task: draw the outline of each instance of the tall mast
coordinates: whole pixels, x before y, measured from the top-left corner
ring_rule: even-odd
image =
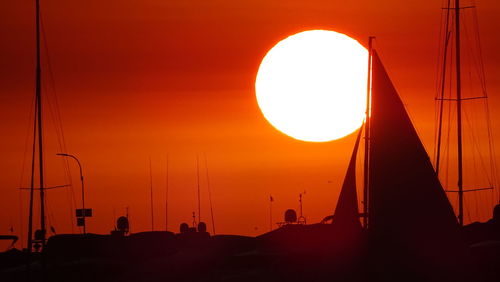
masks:
[[[462,117],[461,76],[461,64],[460,41],[460,0],[455,0],[455,13],[456,51],[456,71],[457,111],[457,146],[458,168],[458,183],[457,181],[458,189],[459,204],[458,219],[459,223],[462,227],[463,223],[463,184],[462,143]]]
[[[364,171],[363,200],[363,225],[366,229],[368,226],[368,215],[369,183],[369,155],[370,133],[370,121],[371,99],[371,78],[372,56],[372,42],[375,37],[371,36],[369,38],[368,70],[367,74],[367,97],[366,106],[365,129],[365,133],[364,137],[365,141]]]
[[[41,65],[40,42],[40,7],[39,0],[36,0],[36,85],[35,89],[36,99],[36,105],[35,114],[38,125],[38,145],[39,179],[40,203],[40,236],[36,239],[41,241],[41,248],[42,252],[41,261],[41,280],[44,281],[46,280],[45,272],[46,268],[45,254],[46,236],[45,207],[44,183],[43,156],[43,145],[42,110],[41,83]],[[27,247],[31,249],[31,246]]]
[[[437,99],[439,102],[439,109],[437,141],[436,156],[435,170],[437,175],[439,176],[440,164],[441,154],[442,132],[443,123],[444,101],[445,90],[447,65],[449,40],[450,36],[449,28],[450,8],[450,0],[448,0],[447,11],[446,9],[445,37],[443,57],[443,69],[441,77],[441,87],[439,96]]]
[[[36,89],[35,87],[36,95],[36,114],[38,130],[38,147],[39,175],[40,207],[40,228],[42,235],[41,241],[42,249],[43,250],[45,246],[45,232],[46,228],[45,219],[45,207],[44,182],[43,159],[43,142],[42,119],[42,108],[41,85],[41,69],[40,46],[40,9],[39,0],[37,0],[36,3]]]

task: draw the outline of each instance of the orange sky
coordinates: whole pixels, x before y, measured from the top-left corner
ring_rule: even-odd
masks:
[[[298,193],[305,191],[305,214],[310,222],[316,222],[333,211],[354,140],[354,136],[323,144],[297,141],[278,132],[264,119],[257,105],[254,93],[254,80],[260,61],[270,47],[286,36],[308,29],[329,29],[345,33],[365,44],[369,35],[377,36],[376,46],[429,152],[434,148],[434,103],[437,59],[442,1],[352,1],[322,0],[300,1],[154,1],[85,1],[77,5],[72,1],[42,0],[42,17],[54,83],[48,74],[47,51],[43,51],[44,82],[48,99],[53,103],[57,94],[67,152],[78,156],[83,164],[87,191],[87,206],[94,208],[94,218],[88,220],[89,232],[106,233],[113,228],[113,216],[124,214],[126,205],[130,208],[132,231],[150,230],[149,203],[149,156],[152,160],[155,198],[156,228],[163,229],[165,224],[164,204],[167,153],[170,165],[170,192],[169,229],[177,230],[180,222],[191,220],[191,212],[196,210],[196,157],[200,156],[200,177],[202,193],[202,215],[208,222],[209,208],[204,154],[207,159],[218,233],[259,234],[269,230],[269,194],[274,196],[274,220],[279,221],[285,208],[298,208]],[[34,89],[34,1],[4,2],[0,3],[0,129],[2,133],[0,168],[0,233],[7,233],[12,224],[17,235],[26,231],[27,192],[20,192],[15,188],[29,185],[29,147]],[[500,5],[495,1],[476,1],[494,129],[500,128],[500,96],[500,55],[497,51],[500,40],[496,29],[500,24]],[[70,162],[73,188],[48,191],[49,219],[59,233],[78,231],[71,224],[71,194],[80,206],[80,188],[76,163]],[[54,122],[46,105],[46,165],[48,186],[68,183],[55,138]],[[478,219],[486,219],[488,208],[479,212]]]

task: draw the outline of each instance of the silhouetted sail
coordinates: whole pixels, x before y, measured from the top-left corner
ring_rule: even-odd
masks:
[[[373,247],[385,258],[392,258],[391,267],[409,267],[419,273],[425,268],[433,272],[438,272],[459,260],[463,245],[459,235],[459,225],[446,195],[436,175],[427,153],[417,134],[403,105],[375,50],[373,56],[372,83],[372,93],[369,162],[369,228]]]
[[[361,226],[358,215],[359,215],[358,206],[357,194],[356,187],[356,158],[358,150],[361,133],[362,131],[360,130],[357,137],[354,148],[344,180],[341,191],[333,217],[332,224],[337,224],[345,228],[356,228],[361,229]]]

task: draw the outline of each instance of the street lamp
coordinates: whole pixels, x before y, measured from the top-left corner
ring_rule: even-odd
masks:
[[[83,227],[83,234],[86,235],[86,223],[85,216],[86,218],[85,206],[84,187],[84,180],[83,176],[82,169],[80,162],[74,155],[62,153],[55,154],[59,156],[60,156],[73,158],[77,163],[79,167],[80,173],[81,184],[82,192],[82,207]]]

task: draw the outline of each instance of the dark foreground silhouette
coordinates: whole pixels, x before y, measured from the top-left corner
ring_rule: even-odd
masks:
[[[500,219],[497,205],[494,218],[485,223],[475,223],[463,228],[463,234],[469,241],[469,254],[466,259],[467,271],[460,271],[461,275],[450,280],[442,279],[443,276],[425,277],[418,271],[419,265],[412,269],[401,268],[398,264],[381,266],[377,261],[387,257],[375,257],[369,246],[370,235],[364,231],[353,233],[335,224],[314,224],[310,225],[288,224],[270,232],[256,237],[250,237],[231,235],[221,235],[211,236],[207,233],[190,231],[177,234],[169,232],[143,232],[124,236],[91,234],[85,235],[58,235],[50,237],[44,254],[46,261],[46,281],[400,281],[403,276],[405,281],[500,281]],[[26,264],[26,254],[15,249],[0,254],[1,269],[0,274],[1,281],[27,281]],[[41,281],[41,254],[35,252],[31,265],[30,281]],[[392,258],[399,259],[412,262],[410,258]]]

